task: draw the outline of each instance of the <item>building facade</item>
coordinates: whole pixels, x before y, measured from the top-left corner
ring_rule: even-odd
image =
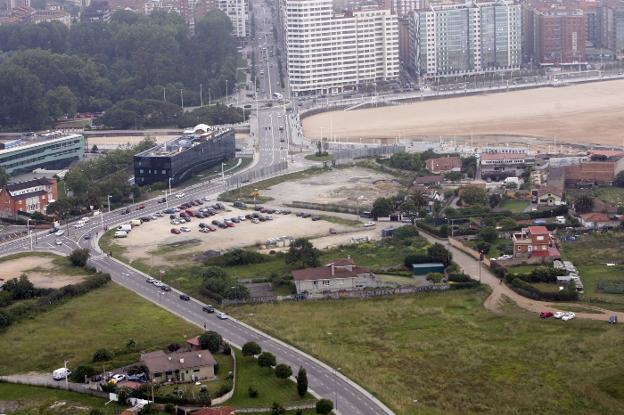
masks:
[[[411,53],[408,66],[413,73],[426,76],[455,75],[503,70],[511,70],[519,68],[522,60],[522,13],[521,6],[505,0],[485,3],[471,2],[463,4],[437,5],[412,13],[410,20],[410,43]]]
[[[249,34],[249,5],[248,0],[215,0],[215,6],[229,17],[232,23],[233,29],[233,36],[240,38],[246,38]]]
[[[554,258],[559,257],[559,252],[554,243],[554,239],[546,227],[542,226],[530,226],[527,228],[522,228],[520,232],[515,232],[512,237],[513,245],[513,257],[518,258],[543,257],[550,257]]]
[[[24,172],[29,172],[37,168],[45,167],[54,169],[65,167],[73,161],[79,160],[83,156],[85,149],[85,140],[83,136],[79,134],[65,135],[55,133],[48,137],[38,138],[30,140],[18,140],[16,145],[14,140],[5,148],[0,148],[0,167],[4,168],[8,174],[12,174]]]
[[[23,182],[8,184],[0,190],[0,216],[5,217],[17,217],[20,212],[30,214],[36,212],[45,213],[48,205],[58,199],[58,191],[56,179],[50,179],[40,178]]]
[[[340,259],[321,267],[301,269],[292,271],[293,278],[298,294],[317,294],[330,292],[360,290],[371,287],[377,287],[378,285],[376,278],[368,268],[356,266],[354,262],[349,259]]]
[[[288,74],[292,93],[298,95],[330,94],[355,89],[358,85],[398,79],[399,74],[399,56],[398,23],[397,16],[384,9],[372,8],[335,14],[332,0],[285,0],[284,16]]]
[[[586,51],[587,29],[585,17],[583,10],[559,9],[557,10],[535,11],[534,20],[535,62],[541,65],[576,65],[586,63]]]
[[[180,352],[168,354],[162,351],[158,351],[142,354],[140,358],[141,363],[147,368],[147,372],[150,381],[157,383],[173,381],[178,382],[189,382],[207,379],[214,379],[215,375],[214,369],[217,362],[208,350],[198,350],[200,351]]]
[[[233,129],[217,130],[212,131],[208,128],[202,130],[196,129],[192,132],[167,143],[153,147],[134,156],[134,165],[135,183],[140,186],[161,182],[167,182],[170,178],[173,185],[189,178],[193,174],[202,170],[216,165],[235,156],[235,141]]]

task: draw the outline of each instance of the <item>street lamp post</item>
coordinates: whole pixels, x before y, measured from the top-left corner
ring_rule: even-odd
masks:
[[[108,212],[110,215],[111,209],[110,203],[111,195],[107,195],[108,208]]]
[[[335,410],[338,411],[338,401],[337,388],[338,378],[337,373],[342,369],[340,368],[334,368],[334,374],[335,380],[334,378],[335,384],[335,389],[334,387],[335,397],[334,401],[335,405]]]
[[[30,249],[32,252],[33,248],[33,244],[32,233],[30,227],[30,218],[27,218],[27,230],[30,240]]]

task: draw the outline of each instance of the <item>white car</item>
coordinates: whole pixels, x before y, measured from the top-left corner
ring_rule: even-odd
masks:
[[[178,198],[179,199],[184,197],[186,195],[183,193],[178,193],[177,195],[176,193],[176,198]]]
[[[114,385],[124,380],[125,380],[126,376],[122,374],[116,374],[112,376],[108,382],[109,383]]]
[[[223,320],[229,319],[228,318],[228,317],[224,312],[221,312],[217,313],[217,318]]]
[[[183,226],[184,227],[182,227],[179,229],[183,232],[191,232],[191,228]]]
[[[571,320],[575,318],[575,313],[571,312],[566,312],[561,318],[561,320],[566,321],[567,321]]]
[[[78,223],[74,224],[74,228],[76,228],[76,229],[84,227],[85,223],[84,225],[84,222],[76,222]]]
[[[160,288],[161,287],[165,285],[161,282],[157,280],[152,281],[153,285]]]
[[[57,239],[55,241],[55,245],[59,246],[62,245],[62,241]]]
[[[561,319],[565,314],[564,312],[558,311],[556,312],[555,312],[553,316],[557,319]]]
[[[368,222],[363,225],[365,227],[371,227],[375,226],[375,222]]]
[[[55,232],[54,235],[57,236],[63,236],[65,232],[64,230],[59,230]]]

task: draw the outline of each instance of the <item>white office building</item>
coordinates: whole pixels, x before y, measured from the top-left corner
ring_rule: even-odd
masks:
[[[481,2],[473,1],[463,4],[435,5],[423,10],[413,12],[409,20],[409,40],[410,44],[409,67],[416,74],[427,76],[452,76],[464,74],[511,70],[519,68],[521,63],[521,6],[505,0],[491,2]]]
[[[240,38],[246,38],[249,34],[249,5],[248,0],[215,0],[216,7],[227,15],[231,20],[233,28],[233,36]]]
[[[358,85],[374,83],[380,81],[397,80],[399,72],[398,19],[389,10],[374,8],[362,9],[342,14],[333,13],[332,0],[285,0],[284,19],[286,35],[287,63],[291,92],[296,95],[329,94],[356,89]]]

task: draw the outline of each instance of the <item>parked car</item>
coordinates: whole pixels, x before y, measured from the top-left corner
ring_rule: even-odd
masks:
[[[64,235],[65,231],[60,229],[58,230],[54,233],[55,236],[59,236],[59,237]]]
[[[172,234],[180,234],[181,232],[180,230],[176,228],[172,228],[171,231]]]
[[[321,217],[319,216],[312,216],[311,219],[313,221],[317,221],[321,220]]]
[[[184,226],[180,228],[180,231],[185,232],[191,232],[191,228]]]
[[[218,313],[217,314],[217,318],[222,319],[220,320],[224,320],[228,319],[228,317],[224,312],[220,312]]]
[[[214,307],[210,305],[207,305],[202,307],[202,311],[203,311],[207,313],[214,313],[215,311]]]
[[[553,317],[553,313],[548,311],[542,311],[544,312],[540,312],[540,318],[544,319],[547,318]]]
[[[150,277],[149,276],[146,280],[146,284],[147,283],[153,284],[155,280],[154,278]]]
[[[199,232],[202,233],[210,233],[210,230],[208,228],[204,227],[203,227],[199,229]]]
[[[115,374],[109,379],[108,383],[114,385],[126,379],[126,375],[122,374]]]
[[[216,231],[216,228],[212,226],[209,225],[205,228],[211,231],[212,232]]]
[[[558,311],[556,312],[555,312],[553,316],[554,316],[555,319],[561,319],[565,314],[564,312]]]
[[[179,199],[183,198],[186,195],[182,192],[177,194],[176,195],[175,197]]]
[[[608,324],[617,324],[618,319],[616,314],[614,314],[610,316],[608,320]]]
[[[561,318],[561,320],[566,321],[567,321],[571,320],[575,318],[575,313],[571,312],[566,312]]]
[[[166,202],[166,198],[164,196],[162,199],[161,197],[158,201],[158,203],[164,203]]]
[[[180,294],[179,298],[184,301],[190,301],[190,297],[188,295],[184,294]]]
[[[164,284],[161,283],[161,286],[159,288],[163,291],[167,292],[171,291],[171,289],[168,285]]]

